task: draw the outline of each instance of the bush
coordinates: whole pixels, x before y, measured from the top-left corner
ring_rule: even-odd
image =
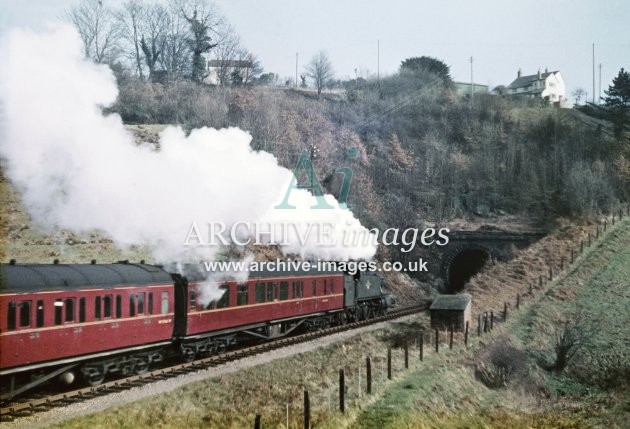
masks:
[[[515,376],[525,373],[527,366],[527,361],[525,353],[515,347],[505,338],[500,338],[488,347],[479,355],[475,373],[476,377],[489,388],[499,388],[507,386]]]

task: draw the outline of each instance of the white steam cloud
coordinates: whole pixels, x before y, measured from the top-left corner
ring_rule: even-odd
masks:
[[[195,129],[188,136],[178,127],[168,127],[160,136],[160,150],[156,152],[150,144],[137,146],[118,115],[104,115],[101,110],[115,101],[118,90],[110,68],[84,60],[79,36],[71,26],[58,26],[42,33],[22,29],[10,30],[4,34],[0,43],[0,156],[4,157],[8,176],[21,192],[25,204],[34,221],[41,227],[70,229],[81,233],[97,229],[105,231],[120,245],[143,244],[153,249],[156,259],[163,261],[183,260],[192,249],[196,258],[214,256],[215,247],[187,247],[183,245],[192,223],[221,222],[230,225],[238,221],[263,222],[325,223],[334,225],[333,235],[339,239],[334,246],[319,246],[314,236],[302,244],[293,233],[282,250],[286,253],[297,253],[304,257],[331,259],[370,259],[375,253],[373,242],[356,246],[345,246],[341,239],[346,229],[364,229],[349,210],[342,210],[330,195],[326,198],[336,209],[312,210],[315,200],[306,190],[292,190],[290,202],[296,210],[272,210],[282,200],[294,173],[276,164],[277,160],[269,153],[253,151],[250,146],[251,135],[239,129]]]

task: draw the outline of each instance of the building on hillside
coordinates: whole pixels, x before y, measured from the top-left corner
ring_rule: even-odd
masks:
[[[473,94],[485,94],[489,92],[489,88],[488,85],[484,85],[476,83],[464,82],[454,82],[455,88],[457,95],[462,96],[466,96],[466,95],[470,96],[472,88]]]
[[[517,78],[505,88],[506,95],[525,96],[534,98],[539,97],[547,100],[551,103],[555,103],[559,105],[563,104],[566,100],[565,89],[565,83],[559,71],[555,71],[549,72],[546,68],[544,74],[539,71],[536,74],[523,76],[520,68],[517,73]]]
[[[456,295],[440,295],[435,299],[430,307],[431,328],[436,329],[448,329],[452,327],[455,331],[465,331],[466,322],[471,323],[471,295],[467,294],[458,294]]]
[[[253,66],[253,62],[251,59],[243,60],[225,60],[213,59],[207,61],[207,76],[204,82],[214,85],[224,85],[233,83],[235,76],[247,83],[251,77]]]

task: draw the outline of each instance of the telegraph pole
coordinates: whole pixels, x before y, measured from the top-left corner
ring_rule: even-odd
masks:
[[[295,73],[295,86],[297,89],[298,85],[298,55],[299,55],[296,51]]]
[[[377,84],[380,89],[380,40],[381,39],[377,40]]]
[[[473,70],[473,56],[471,56],[470,59],[470,63],[471,83],[471,107],[472,109],[474,98],[474,89]]]
[[[599,75],[598,94],[598,104],[601,104],[601,79],[602,65],[603,64],[599,63]]]
[[[592,47],[592,73],[593,85],[592,83],[593,89],[592,95],[593,105],[595,102],[595,45],[593,42]]]

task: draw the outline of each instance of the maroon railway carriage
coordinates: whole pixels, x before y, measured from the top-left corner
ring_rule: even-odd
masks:
[[[237,340],[237,334],[241,336],[246,335],[267,339],[285,335],[303,324],[308,328],[324,326],[345,321],[344,302],[344,274],[339,272],[295,271],[281,275],[272,272],[258,273],[250,273],[250,278],[243,282],[231,281],[223,282],[220,286],[207,284],[202,279],[204,275],[190,276],[188,288],[186,337],[182,339],[181,347],[185,356],[191,359],[198,353],[219,351]],[[204,295],[215,293],[218,286],[221,297],[217,301],[204,302]],[[203,291],[207,287],[211,291]]]
[[[119,263],[114,264],[59,265],[55,264],[3,264],[0,268],[0,375],[3,387],[13,391],[12,396],[20,392],[18,384],[31,388],[30,379],[35,374],[40,382],[59,376],[67,383],[72,382],[76,375],[82,375],[91,384],[98,384],[108,371],[143,372],[152,361],[161,359],[159,348],[171,343],[174,332],[175,291],[171,275],[157,266]],[[24,380],[23,374],[28,374],[28,380]]]

